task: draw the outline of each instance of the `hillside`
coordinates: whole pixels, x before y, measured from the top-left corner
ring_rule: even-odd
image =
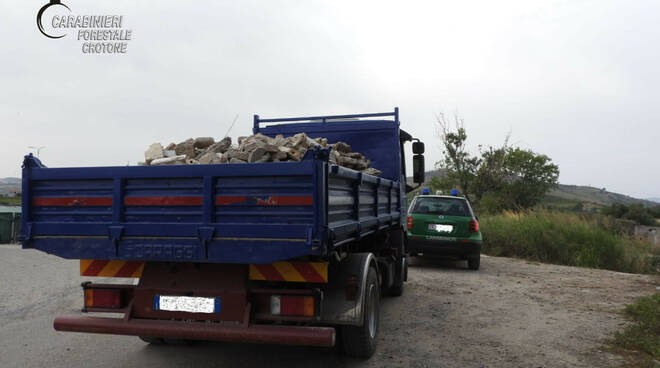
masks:
[[[16,178],[8,177],[6,178],[0,178],[0,195],[7,195],[14,192],[20,192],[21,188],[21,178]]]
[[[586,186],[571,185],[559,184],[557,188],[548,193],[547,197],[550,201],[555,200],[574,202],[579,202],[588,203],[597,206],[606,206],[615,203],[622,203],[627,205],[635,203],[639,203],[645,206],[654,206],[658,204],[648,200],[635,198],[622,194],[610,192],[602,189]]]
[[[645,206],[656,206],[660,202],[660,198],[648,199],[641,199],[622,194],[607,191],[603,189],[586,186],[559,184],[558,188],[551,190],[547,195],[544,204],[552,205],[554,207],[573,207],[579,202],[583,203],[585,208],[596,208],[613,204],[614,203],[622,203],[628,205],[634,203],[639,203]],[[441,170],[426,171],[425,178],[427,183],[434,177],[443,175]],[[408,183],[412,185],[412,177],[407,178]]]

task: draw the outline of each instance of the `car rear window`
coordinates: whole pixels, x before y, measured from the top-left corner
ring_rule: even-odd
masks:
[[[417,198],[410,212],[413,214],[431,214],[436,215],[459,216],[473,216],[465,199],[455,198],[425,197]]]

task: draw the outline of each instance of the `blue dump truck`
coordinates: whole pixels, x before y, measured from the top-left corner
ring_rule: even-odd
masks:
[[[380,295],[401,296],[407,276],[406,249],[406,192],[414,188],[406,184],[404,144],[413,141],[414,183],[424,181],[424,144],[400,128],[398,109],[385,113],[269,119],[254,117],[254,134],[291,136],[302,131],[312,137],[325,137],[330,142],[345,141],[382,171],[381,178],[328,163],[329,150],[318,148],[308,151],[300,161],[244,164],[48,168],[32,155],[25,156],[22,174],[22,248],[36,249],[68,259],[79,259],[81,276],[124,277],[139,279],[136,285],[83,282],[83,312],[123,313],[123,318],[76,315],[57,316],[54,322],[55,330],[137,336],[150,343],[171,343],[193,340],[231,341],[341,347],[348,356],[369,357],[374,353],[378,336]]]

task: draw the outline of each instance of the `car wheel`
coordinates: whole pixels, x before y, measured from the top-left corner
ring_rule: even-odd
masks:
[[[468,258],[467,262],[468,264],[468,268],[472,270],[478,270],[480,267],[480,255],[478,255],[475,257]]]
[[[377,274],[374,267],[370,267],[368,272],[366,285],[364,307],[364,321],[362,326],[343,326],[341,335],[343,344],[344,353],[350,356],[367,359],[372,356],[375,351],[377,342],[379,329],[380,305],[380,289]]]

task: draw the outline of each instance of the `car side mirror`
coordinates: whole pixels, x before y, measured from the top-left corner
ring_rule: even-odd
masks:
[[[423,142],[413,142],[412,145],[412,149],[414,154],[423,154],[425,151],[425,147]]]
[[[424,156],[420,154],[417,154],[413,156],[413,182],[421,184],[425,181],[425,173],[424,160]]]

